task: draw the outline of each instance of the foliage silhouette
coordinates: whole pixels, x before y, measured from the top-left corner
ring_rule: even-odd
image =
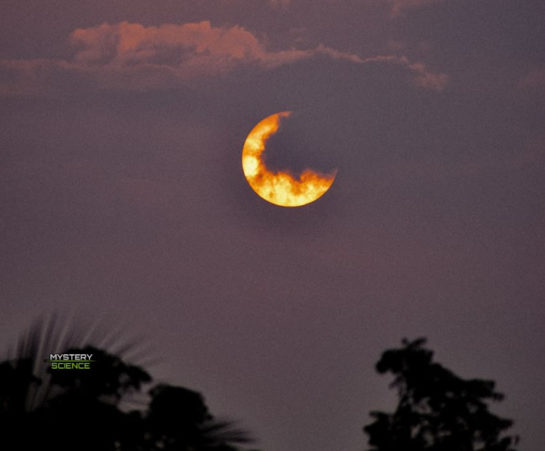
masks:
[[[397,388],[400,403],[393,414],[376,411],[370,412],[375,421],[363,428],[368,435],[372,451],[516,451],[513,447],[519,441],[517,436],[503,436],[504,431],[512,425],[512,421],[501,418],[489,412],[487,401],[502,401],[503,395],[495,391],[495,383],[489,380],[473,379],[462,379],[438,363],[433,362],[433,352],[424,347],[426,340],[422,338],[413,341],[403,340],[402,348],[386,350],[375,367],[380,374],[391,373],[396,377],[391,386]]]
[[[239,445],[254,442],[247,433],[238,429],[229,421],[218,421],[210,413],[201,394],[186,388],[164,384],[151,385],[152,379],[148,372],[138,366],[126,363],[122,357],[93,346],[82,344],[88,341],[72,329],[67,335],[52,327],[59,323],[57,317],[37,321],[21,339],[14,355],[0,363],[0,449],[8,451],[15,450],[55,449],[59,451],[174,451],[240,451]],[[70,354],[94,354],[90,370],[52,370],[43,359],[58,351]],[[51,347],[53,342],[64,346],[60,349]],[[126,408],[135,403],[141,406],[137,409]],[[151,386],[146,395],[143,391],[145,386]],[[132,345],[126,345],[122,349],[129,350]]]

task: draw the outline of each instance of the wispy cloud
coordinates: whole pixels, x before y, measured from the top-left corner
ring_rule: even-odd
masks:
[[[135,89],[151,89],[203,77],[219,76],[241,66],[252,66],[266,70],[319,56],[324,56],[333,60],[344,60],[355,64],[380,63],[401,65],[407,69],[416,85],[427,89],[442,90],[447,82],[447,75],[431,72],[424,64],[411,62],[404,56],[391,55],[367,57],[345,52],[322,45],[305,49],[290,48],[271,52],[253,33],[240,26],[222,27],[213,26],[208,20],[196,23],[170,24],[147,27],[137,23],[102,24],[94,27],[75,29],[69,37],[74,49],[73,57],[67,60],[46,59],[5,61],[0,62],[2,77],[1,92],[19,95],[38,92],[41,85],[50,83],[54,74],[61,72],[92,79],[101,86]]]

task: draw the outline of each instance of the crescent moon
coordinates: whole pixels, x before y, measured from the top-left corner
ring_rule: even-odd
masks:
[[[244,175],[252,189],[263,199],[278,206],[287,207],[296,207],[308,204],[315,201],[328,191],[336,177],[336,170],[329,174],[322,174],[306,168],[297,178],[288,172],[281,171],[277,172],[270,171],[266,166],[263,159],[263,154],[266,150],[266,141],[279,130],[281,119],[287,118],[291,115],[291,111],[283,111],[269,116],[262,120],[251,130],[244,143],[242,151],[242,167]]]

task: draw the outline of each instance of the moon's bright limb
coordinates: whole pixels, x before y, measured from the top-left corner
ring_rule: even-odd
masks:
[[[252,188],[258,195],[267,201],[276,205],[286,207],[295,207],[305,205],[318,199],[331,187],[336,175],[336,170],[331,174],[321,174],[306,168],[299,176],[294,178],[289,172],[275,172],[269,171],[263,160],[263,153],[266,149],[266,143],[270,136],[276,133],[280,126],[280,120],[291,115],[291,111],[284,111],[269,116],[262,120],[251,130],[244,143],[242,153],[242,166],[245,177]]]

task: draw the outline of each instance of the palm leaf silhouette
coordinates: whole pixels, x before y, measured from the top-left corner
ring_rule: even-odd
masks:
[[[140,365],[153,365],[157,360],[142,339],[132,338],[118,328],[108,328],[102,323],[91,324],[87,319],[72,319],[58,313],[38,316],[8,351],[5,359],[0,365],[0,421],[10,433],[4,435],[5,449],[33,449],[38,446],[45,447],[43,439],[60,451],[75,449],[94,451],[235,451],[243,449],[236,446],[255,442],[250,435],[230,421],[216,419],[208,411],[201,394],[188,389],[163,383],[155,385],[147,393],[141,389],[152,381],[151,377]],[[92,371],[51,371],[48,356],[55,353],[80,353],[93,354]],[[69,441],[59,443],[48,436],[49,430],[64,429]],[[87,435],[89,430],[93,431],[88,440],[81,443],[80,437]],[[139,362],[139,366],[126,363],[128,359]]]

